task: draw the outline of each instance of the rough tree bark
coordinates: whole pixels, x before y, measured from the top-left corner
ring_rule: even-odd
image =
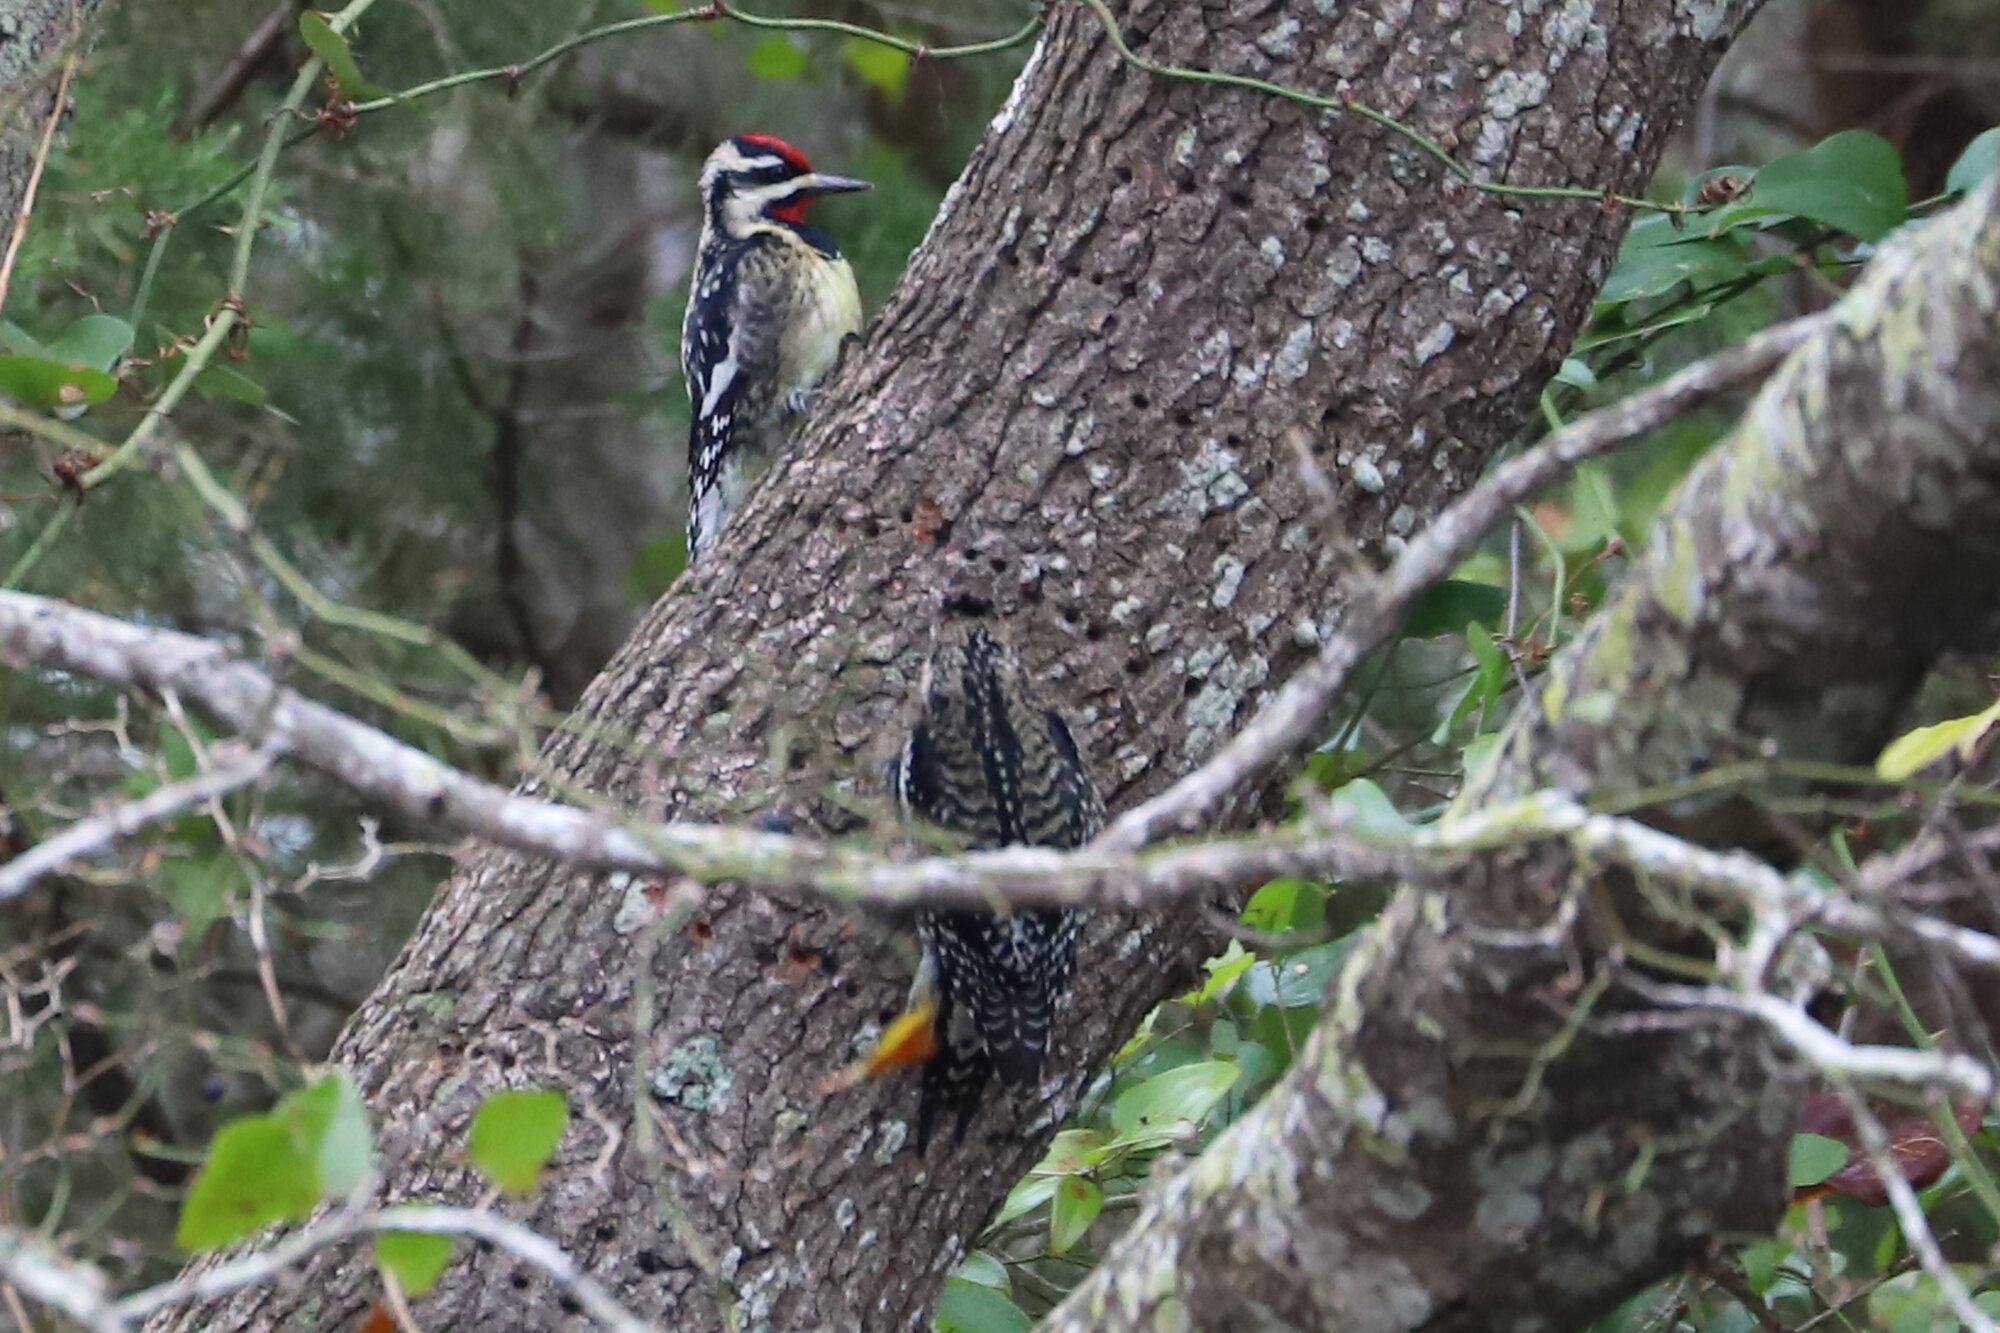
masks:
[[[51,61],[76,35],[97,9],[100,0],[0,0],[0,114],[0,133],[0,249],[19,215],[44,125],[53,108],[54,70]]]
[[[1519,428],[1588,310],[1626,219],[1594,201],[1509,200],[1459,186],[1402,138],[1261,94],[1162,80],[1118,61],[1090,8],[1064,4],[868,341],[718,550],[664,599],[586,696],[579,717],[638,743],[556,736],[545,753],[545,782],[590,789],[664,815],[784,819],[834,831],[861,827],[945,587],[978,581],[1077,732],[1115,806],[1157,789],[1206,753],[1338,618],[1340,564],[1310,509],[1289,441],[1307,440],[1338,491],[1339,525],[1371,555],[1394,548]],[[721,893],[653,952],[658,1014],[642,1042],[664,1147],[648,1161],[634,1133],[633,964],[655,896],[642,887],[481,853],[465,863],[338,1047],[374,1106],[392,1196],[462,1198],[474,1190],[451,1150],[479,1097],[499,1087],[562,1086],[579,1114],[556,1172],[526,1213],[643,1311],[676,1328],[714,1327],[722,1298],[744,1328],[922,1328],[942,1277],[1043,1144],[1085,1078],[1147,1008],[1182,982],[1209,943],[1188,917],[1094,923],[1046,1104],[996,1104],[961,1148],[909,1149],[913,1087],[895,1083],[822,1099],[812,1090],[903,997],[909,964],[874,928],[802,898]],[[1635,189],[1754,0],[1631,0],[1617,7],[1424,6],[1136,0],[1112,8],[1148,58],[1260,75],[1373,103],[1439,139],[1470,166],[1512,182]],[[362,1311],[374,1283],[363,1257],[318,1262],[285,1287],[182,1315],[175,1328],[335,1327]],[[561,1326],[557,1297],[490,1253],[458,1262],[419,1311],[427,1329]],[[666,1179],[685,1208],[686,1230],[666,1225]]]
[[[1623,1033],[1590,1025],[1564,1046],[1580,988],[1614,967],[1603,915],[1586,906],[1573,927],[1557,923],[1581,869],[1557,847],[1495,856],[1445,889],[1404,888],[1352,960],[1294,1070],[1268,1098],[1153,1201],[1105,1264],[1050,1323],[1060,1329],[1325,1327],[1571,1329],[1700,1252],[1718,1231],[1767,1231],[1782,1206],[1798,1087],[1757,1026],[1706,1018]],[[1790,759],[1851,761],[1875,754],[1925,668],[1947,649],[1992,646],[2000,587],[2000,198],[1992,181],[1973,201],[1882,255],[1833,323],[1774,376],[1730,441],[1695,472],[1659,522],[1645,556],[1509,729],[1497,764],[1459,798],[1460,811],[1549,787],[1600,799],[1682,779],[1708,765],[1770,752]],[[1755,827],[1730,803],[1681,803],[1654,816],[1725,846]],[[1635,1006],[1615,985],[1593,1010],[1602,1019]],[[1638,895],[1626,896],[1627,926],[1657,932]]]

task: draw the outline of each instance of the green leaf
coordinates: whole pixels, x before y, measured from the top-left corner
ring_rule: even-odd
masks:
[[[991,1287],[953,1277],[948,1280],[935,1312],[933,1328],[938,1333],[1025,1333],[1034,1326],[1030,1317],[1003,1294]]]
[[[809,67],[809,57],[804,48],[784,35],[772,35],[761,40],[746,54],[745,65],[749,72],[758,78],[779,81],[797,81]]]
[[[393,1275],[404,1293],[411,1296],[421,1295],[431,1287],[450,1260],[453,1247],[452,1236],[392,1231],[379,1233],[374,1239],[377,1265]]]
[[[1597,299],[1600,304],[1614,305],[1666,294],[1684,281],[1707,287],[1736,276],[1743,268],[1743,251],[1735,240],[1677,236],[1661,228],[1662,235],[1641,235],[1642,224],[1634,226]]]
[[[35,409],[82,406],[103,401],[116,391],[118,381],[104,371],[82,365],[69,365],[52,359],[23,355],[0,356],[0,392],[13,397],[25,406]]]
[[[224,914],[232,893],[246,884],[240,867],[232,855],[218,847],[202,855],[177,855],[164,858],[159,866],[167,885],[167,896],[177,918],[189,928],[188,934],[198,935]]]
[[[330,1197],[343,1197],[359,1187],[373,1171],[372,1134],[361,1094],[345,1071],[336,1071],[285,1097],[273,1114],[288,1121],[300,1147],[314,1161],[323,1190]]]
[[[1054,1196],[1051,1212],[1050,1252],[1057,1255],[1065,1254],[1082,1238],[1102,1210],[1103,1193],[1097,1184],[1083,1175],[1070,1175],[1062,1179]]]
[[[1970,760],[1982,740],[2000,719],[2000,701],[1977,714],[1949,720],[1918,728],[1890,742],[1876,761],[1876,773],[1886,781],[1897,782],[1904,780],[1955,749],[1962,760]]]
[[[367,82],[362,76],[345,36],[334,29],[324,14],[308,10],[300,17],[300,33],[308,48],[323,61],[337,83],[341,97],[353,100],[361,100],[385,96],[384,91]]]
[[[1250,970],[1245,983],[1245,993],[1253,1003],[1291,1008],[1317,1007],[1328,984],[1344,962],[1352,941],[1344,937],[1299,950],[1280,959],[1260,962]]]
[[[0,320],[0,348],[10,353],[51,360],[46,346],[11,321]]]
[[[1035,1173],[1058,1175],[1075,1174],[1092,1170],[1104,1158],[1102,1137],[1097,1131],[1086,1129],[1067,1129],[1058,1133],[1041,1161],[1033,1169]]]
[[[312,1156],[300,1148],[289,1124],[274,1115],[259,1115],[232,1120],[216,1135],[207,1158],[184,1201],[176,1231],[176,1244],[187,1250],[203,1250],[227,1244],[274,1221],[303,1219],[321,1199],[321,1184]]]
[[[1961,1327],[1934,1278],[1924,1272],[1904,1272],[1883,1281],[1868,1295],[1866,1303],[1866,1327],[1893,1333],[1953,1333]],[[1976,1286],[1985,1275],[1972,1264],[1952,1264],[1952,1271],[1969,1286]]]
[[[1344,832],[1393,836],[1407,835],[1411,827],[1378,785],[1368,779],[1358,777],[1328,796],[1326,804],[1329,814],[1335,818]]]
[[[80,365],[109,373],[131,347],[135,332],[127,322],[114,316],[99,313],[84,316],[71,325],[46,348],[46,358],[71,365]]]
[[[1474,623],[1466,626],[1466,641],[1477,668],[1464,694],[1450,715],[1448,724],[1455,724],[1475,711],[1488,707],[1496,701],[1509,680],[1509,658],[1489,632],[1481,625]]]
[[[1571,521],[1563,531],[1559,544],[1565,554],[1595,553],[1605,540],[1618,532],[1619,502],[1608,469],[1603,463],[1593,461],[1579,464],[1572,478],[1570,504]]]
[[[1286,877],[1270,881],[1256,891],[1240,915],[1240,921],[1251,929],[1269,933],[1320,930],[1325,922],[1326,891],[1319,883]]]
[[[1180,1137],[1183,1126],[1199,1123],[1224,1097],[1242,1073],[1236,1065],[1223,1061],[1206,1061],[1180,1066],[1142,1082],[1121,1093],[1112,1107],[1112,1125],[1123,1138],[1163,1136],[1161,1142]]]
[[[1719,436],[1697,423],[1684,422],[1669,431],[1639,475],[1623,487],[1621,498],[1621,530],[1628,543],[1636,548],[1643,544],[1668,496],[1692,467],[1713,447]]]
[[[178,782],[188,779],[196,770],[198,763],[193,744],[180,729],[164,729],[160,734],[159,749],[169,780]],[[196,730],[204,742],[211,738],[203,732]]]
[[[1758,173],[1746,204],[1726,211],[1747,218],[1786,214],[1829,225],[1867,242],[1879,241],[1907,218],[1908,192],[1898,153],[1885,139],[1866,130],[1849,130],[1833,135],[1808,149],[1774,161]]]
[[[1557,382],[1577,389],[1586,393],[1595,391],[1599,384],[1598,377],[1585,362],[1574,357],[1567,357],[1561,364],[1554,378]]]
[[[531,1192],[567,1127],[568,1115],[564,1095],[554,1089],[497,1093],[487,1098],[474,1117],[469,1133],[467,1151],[474,1165],[505,1192],[519,1195]]]
[[[872,41],[851,37],[844,40],[841,47],[841,58],[862,82],[879,92],[890,101],[900,104],[906,91],[911,59],[904,51]]]
[[[1024,1215],[1051,1199],[1061,1178],[1059,1174],[1031,1174],[1012,1189],[992,1225],[997,1226]]]
[[[1746,1282],[1752,1292],[1760,1296],[1768,1296],[1777,1263],[1784,1254],[1777,1241],[1769,1237],[1747,1245],[1739,1252],[1738,1261]]]
[[[988,1251],[976,1248],[966,1255],[950,1276],[954,1279],[973,1283],[1005,1292],[1010,1288],[1008,1273],[1002,1261]]]
[[[1270,1051],[1258,1042],[1243,1040],[1237,1046],[1231,1058],[1242,1071],[1238,1087],[1245,1091],[1260,1087],[1274,1079],[1279,1070],[1279,1063]]]
[[[1984,131],[1974,138],[1950,168],[1946,180],[1946,193],[1968,193],[1993,174],[2000,161],[2000,125]]]
[[[1506,594],[1503,588],[1489,584],[1447,579],[1429,587],[1416,599],[1402,628],[1402,638],[1429,639],[1462,632],[1468,622],[1495,623],[1505,612]]]
[[[1818,1185],[1846,1165],[1849,1155],[1849,1148],[1838,1140],[1811,1133],[1798,1133],[1793,1136],[1790,1148],[1789,1183],[1794,1189]]]
[[[254,380],[231,367],[220,365],[208,365],[198,373],[192,387],[207,400],[233,400],[260,407],[268,400],[266,390]]]

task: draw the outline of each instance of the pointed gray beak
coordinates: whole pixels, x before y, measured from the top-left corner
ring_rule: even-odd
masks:
[[[811,173],[796,182],[798,191],[808,197],[815,197],[831,194],[864,191],[872,189],[872,182],[859,179],[820,173]]]

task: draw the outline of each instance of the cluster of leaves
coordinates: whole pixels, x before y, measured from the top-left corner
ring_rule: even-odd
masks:
[[[177,1244],[192,1253],[222,1247],[278,1222],[304,1222],[319,1205],[364,1197],[375,1181],[374,1135],[359,1093],[344,1071],[335,1071],[285,1096],[270,1112],[236,1119],[219,1131],[182,1204],[175,1234]],[[532,1193],[568,1126],[568,1106],[560,1091],[532,1090],[495,1093],[482,1102],[469,1127],[462,1159],[502,1192],[517,1196]],[[375,1238],[377,1261],[411,1296],[426,1291],[449,1262],[454,1240],[447,1234],[383,1231]]]

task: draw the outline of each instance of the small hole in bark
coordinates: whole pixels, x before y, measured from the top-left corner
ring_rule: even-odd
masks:
[[[861,526],[863,537],[870,540],[878,538],[881,533],[881,527],[878,521],[871,515],[862,522]]]
[[[1080,261],[1073,256],[1064,258],[1059,267],[1065,277],[1074,278],[1080,276],[1082,272],[1082,266]]]
[[[1094,623],[1086,628],[1084,636],[1087,642],[1099,642],[1105,637],[1103,625]]]
[[[1011,245],[1002,249],[999,256],[1002,263],[1009,267],[1017,267],[1019,262],[1017,252]]]
[[[1173,421],[1176,427],[1184,430],[1193,428],[1194,423],[1192,414],[1185,411],[1174,413]]]
[[[1102,329],[1104,333],[1108,334],[1116,330],[1118,326],[1118,316],[1114,313],[1106,316],[1103,322]]]
[[[1226,197],[1231,206],[1239,210],[1248,209],[1253,205],[1251,195],[1246,191],[1234,190],[1229,192]]]
[[[1303,229],[1309,234],[1318,234],[1325,230],[1326,224],[1325,220],[1317,215],[1309,215],[1303,222]]]
[[[1191,676],[1185,680],[1183,688],[1184,697],[1192,699],[1200,692],[1201,684],[1196,678]]]
[[[1135,655],[1125,660],[1124,669],[1127,674],[1136,677],[1144,674],[1148,664],[1142,656]]]
[[[1132,396],[1131,404],[1135,409],[1146,410],[1150,408],[1150,399],[1148,395],[1143,393],[1136,393]]]
[[[1095,287],[1103,287],[1105,280],[1103,273],[1094,273],[1089,276],[1088,282]]]
[[[1133,179],[1133,174],[1131,170],[1123,165],[1113,167],[1113,178],[1120,184],[1129,184]]]
[[[635,1254],[634,1259],[635,1266],[645,1275],[654,1275],[664,1270],[666,1263],[658,1253],[649,1249],[642,1249]]]
[[[1002,556],[996,555],[989,558],[989,566],[995,574],[1007,572],[1008,560]]]
[[[1121,284],[1120,291],[1121,298],[1129,301],[1137,298],[1138,291],[1138,283],[1130,281]]]
[[[566,1315],[573,1315],[581,1313],[582,1307],[574,1298],[565,1294],[559,1297],[557,1302],[559,1310]]]
[[[608,1243],[616,1237],[616,1227],[609,1223],[600,1223],[593,1231],[594,1238],[600,1243]]]
[[[1060,613],[1061,618],[1066,624],[1073,625],[1079,621],[1080,615],[1074,606],[1065,606]]]
[[[1241,446],[1242,438],[1239,434],[1233,433],[1228,433],[1225,437],[1226,443],[1231,447]]]
[[[510,1286],[516,1290],[525,1290],[530,1284],[530,1280],[525,1274],[517,1272],[510,1276],[509,1281]]]
[[[914,514],[911,508],[907,506],[899,510],[898,515],[899,522],[906,525],[912,522],[914,518]]]

